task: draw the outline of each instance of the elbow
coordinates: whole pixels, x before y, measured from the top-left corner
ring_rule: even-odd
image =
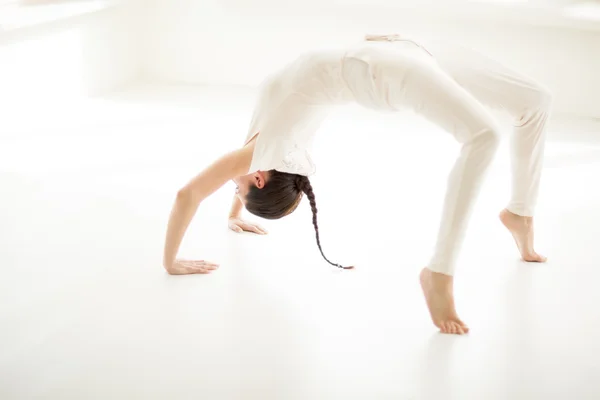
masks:
[[[178,190],[176,197],[177,201],[186,201],[190,199],[191,197],[191,192],[189,188],[185,187]]]
[[[188,187],[184,187],[177,192],[176,199],[177,202],[183,204],[198,203],[202,200],[201,199],[198,192]]]

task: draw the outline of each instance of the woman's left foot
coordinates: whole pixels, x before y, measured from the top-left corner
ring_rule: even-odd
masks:
[[[534,251],[534,241],[533,218],[521,216],[504,209],[500,214],[499,217],[504,226],[510,231],[517,245],[523,260],[529,262],[544,262],[548,259]]]
[[[455,334],[463,335],[469,332],[469,328],[458,316],[455,309],[453,293],[453,277],[432,271],[425,267],[421,272],[420,277],[420,282],[432,320],[435,326],[439,328],[442,333]]]

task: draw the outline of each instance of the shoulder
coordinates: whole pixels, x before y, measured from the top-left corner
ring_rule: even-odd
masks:
[[[253,145],[249,145],[235,150],[225,154],[214,161],[183,187],[180,192],[188,197],[197,199],[201,201],[210,195],[227,182],[233,178],[247,174],[252,160],[252,155]]]

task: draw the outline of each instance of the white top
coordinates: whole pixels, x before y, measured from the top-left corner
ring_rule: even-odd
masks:
[[[275,170],[309,176],[315,172],[315,167],[309,153],[314,136],[320,125],[327,116],[332,106],[352,101],[353,97],[342,77],[342,67],[343,53],[334,51],[305,54],[267,79],[261,89],[246,141],[247,142],[257,135],[252,161],[249,172]]]
[[[309,154],[315,133],[333,106],[354,101],[369,108],[380,109],[391,109],[384,88],[374,79],[377,69],[373,67],[398,47],[364,41],[359,47],[336,51],[313,52],[300,57],[267,79],[261,89],[246,141],[247,143],[258,134],[256,141],[249,173],[272,170],[309,176],[315,173],[315,166]],[[412,46],[419,46],[412,41]]]

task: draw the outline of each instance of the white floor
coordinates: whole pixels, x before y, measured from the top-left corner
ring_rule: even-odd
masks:
[[[307,203],[286,220],[263,223],[271,231],[267,237],[234,234],[226,229],[226,216],[234,187],[227,187],[202,205],[182,248],[182,256],[218,261],[222,268],[209,276],[169,277],[160,266],[165,225],[175,191],[216,156],[243,141],[251,111],[251,96],[240,91],[147,88],[65,107],[53,103],[39,110],[14,110],[0,121],[0,371],[0,399],[278,399],[427,399],[600,399],[600,256],[597,249],[600,230],[600,129],[592,124],[556,120],[552,123],[537,228],[538,249],[550,258],[546,266],[520,263],[512,240],[495,219],[508,197],[508,160],[505,148],[498,156],[479,201],[463,251],[455,285],[459,313],[472,329],[464,338],[438,334],[430,322],[418,285],[417,273],[427,262],[436,232],[446,176],[457,149],[450,137],[413,116],[377,114],[355,108],[342,109],[326,123],[316,143],[315,156],[319,171],[314,180],[324,249],[332,260],[358,266],[354,271],[337,271],[319,258]]]

